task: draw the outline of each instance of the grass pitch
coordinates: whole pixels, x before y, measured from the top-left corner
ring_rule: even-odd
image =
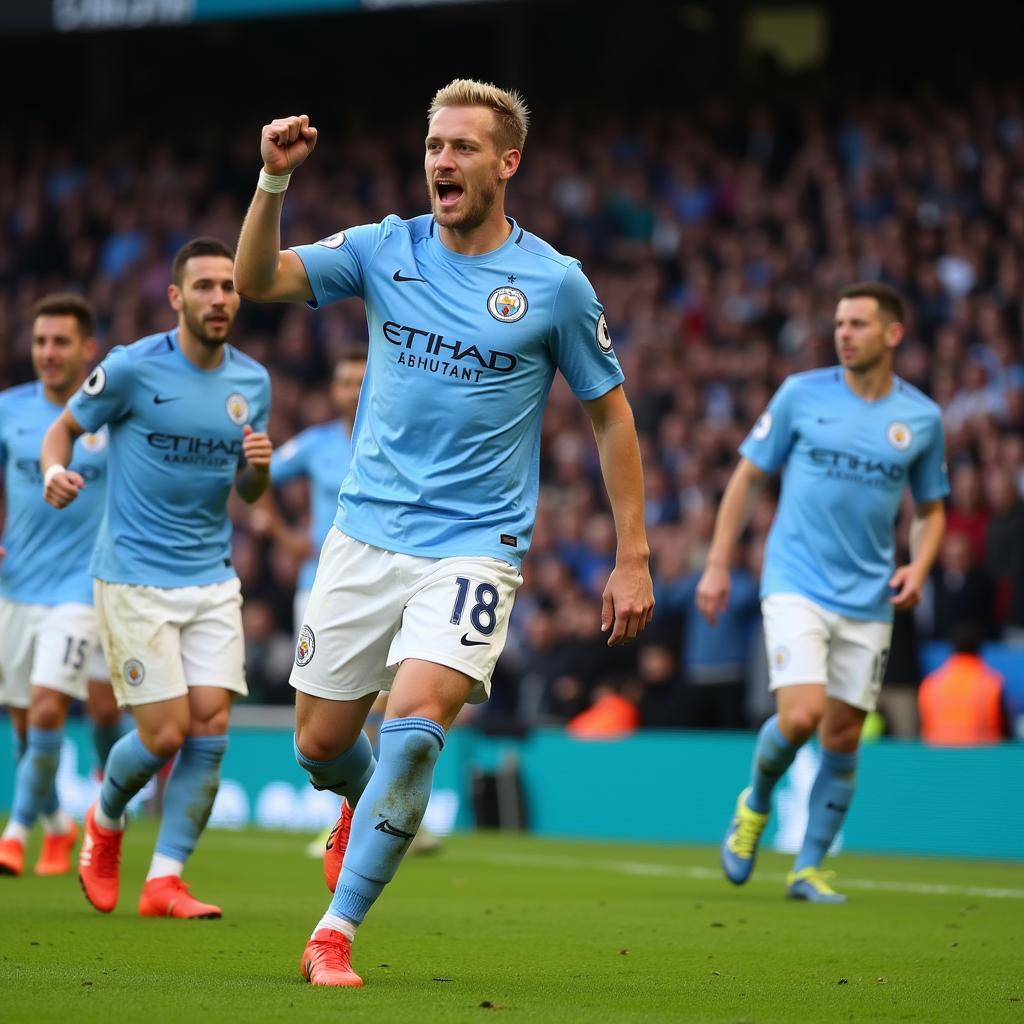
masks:
[[[947,1021],[1024,1022],[1024,865],[852,856],[837,857],[838,887],[852,897],[844,907],[812,906],[782,900],[782,877],[790,859],[763,853],[752,882],[738,890],[720,879],[716,850],[547,840],[493,834],[450,837],[441,854],[408,859],[360,932],[352,959],[367,983],[362,990],[316,990],[299,979],[300,951],[327,902],[318,863],[303,856],[304,837],[275,832],[207,832],[186,874],[199,897],[223,905],[224,920],[189,922],[140,919],[134,908],[155,836],[153,825],[133,824],[126,837],[121,903],[113,915],[101,915],[87,905],[75,879],[0,878],[0,1019],[9,1024],[128,1021],[301,1022],[309,1021],[424,1022],[752,1022]]]

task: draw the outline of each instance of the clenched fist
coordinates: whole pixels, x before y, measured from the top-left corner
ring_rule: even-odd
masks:
[[[260,149],[265,171],[269,174],[281,175],[289,173],[296,169],[313,151],[317,138],[317,130],[309,124],[309,116],[304,114],[274,120],[262,128]]]

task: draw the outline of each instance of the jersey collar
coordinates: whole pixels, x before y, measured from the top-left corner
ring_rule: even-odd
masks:
[[[437,228],[436,220],[432,218],[429,236],[429,244],[432,250],[439,258],[454,264],[483,266],[504,258],[508,255],[511,248],[518,244],[524,233],[515,221],[510,217],[505,217],[511,228],[509,236],[498,248],[486,253],[475,255],[466,255],[455,252],[449,249],[441,242]]]

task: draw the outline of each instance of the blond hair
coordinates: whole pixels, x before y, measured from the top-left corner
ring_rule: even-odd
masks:
[[[530,114],[523,98],[518,92],[503,90],[492,84],[471,79],[456,79],[437,91],[428,110],[428,122],[443,107],[453,106],[472,107],[479,106],[492,110],[495,116],[494,140],[499,153],[511,149],[522,150],[525,144]]]

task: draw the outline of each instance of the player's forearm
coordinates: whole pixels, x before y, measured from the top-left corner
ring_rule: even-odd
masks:
[[[641,457],[632,416],[616,419],[595,428],[603,477],[616,527],[617,543],[616,561],[619,565],[633,562],[648,563],[650,551],[646,535],[644,515],[644,489]]]
[[[923,514],[917,513],[912,520],[910,532],[910,549],[912,562],[919,571],[921,579],[928,575],[939,553],[945,530],[945,511],[942,502],[936,502]]]
[[[236,475],[235,487],[238,494],[246,503],[253,504],[266,491],[270,481],[270,473],[268,467],[262,467],[247,465]]]
[[[280,256],[281,242],[280,222],[284,193],[270,193],[261,188],[257,188],[241,228],[234,262],[234,282],[239,293],[248,298],[258,300],[269,294],[274,282]]]
[[[762,478],[758,476],[752,464],[743,460],[734,471],[728,483],[719,508],[707,560],[708,566],[718,566],[728,569],[732,563],[733,551],[750,514]]]
[[[76,435],[63,415],[52,423],[44,436],[40,451],[40,471],[44,476],[50,467],[57,465],[66,467],[71,460],[74,442]]]

